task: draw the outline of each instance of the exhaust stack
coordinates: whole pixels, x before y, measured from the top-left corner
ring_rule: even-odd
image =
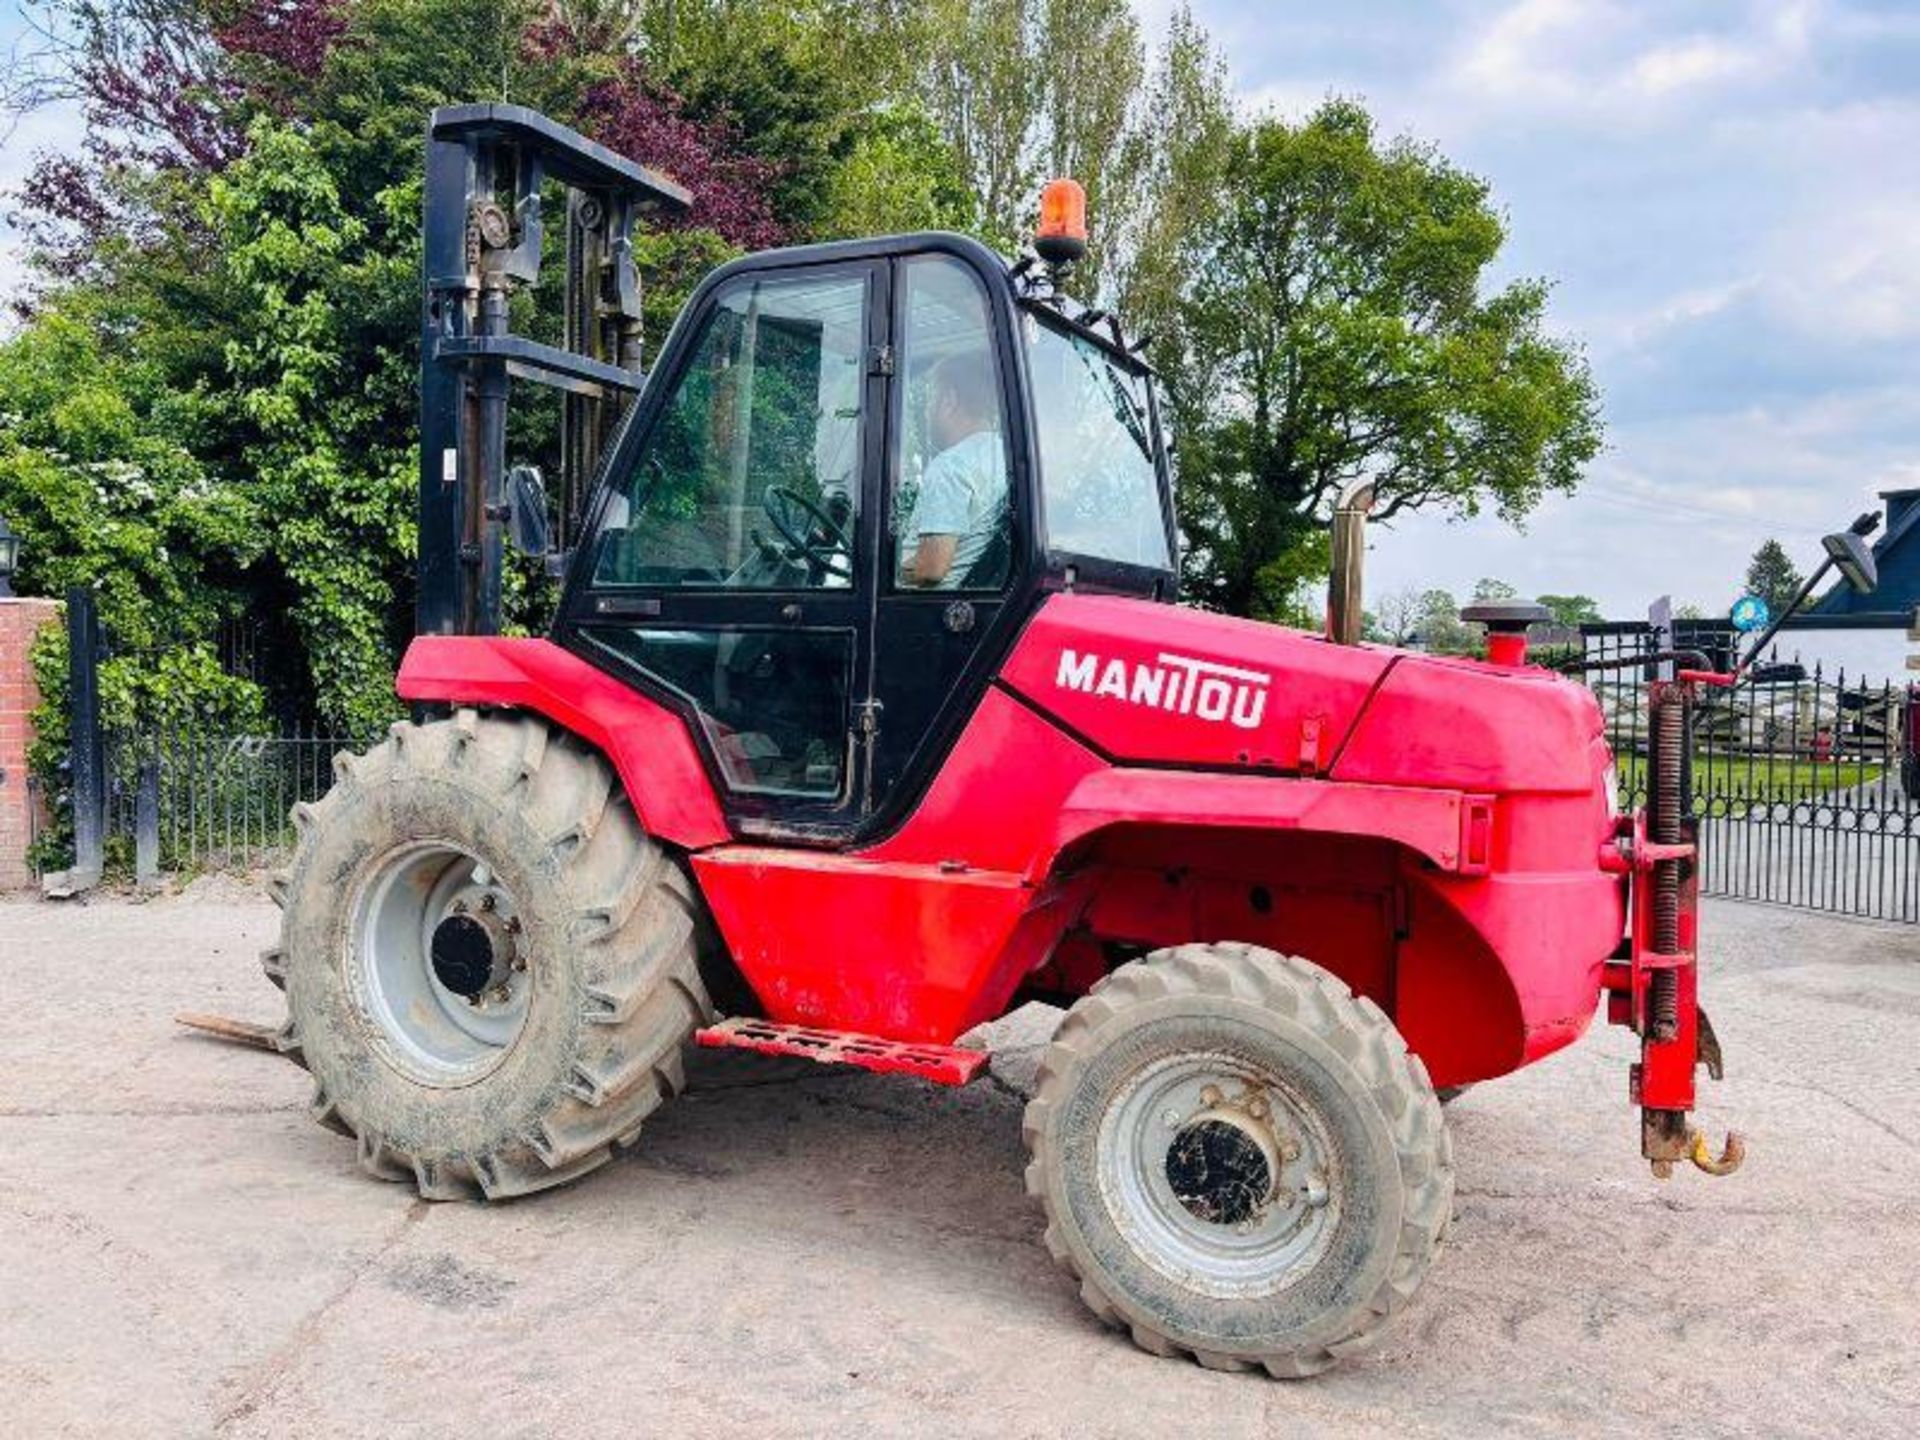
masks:
[[[1327,625],[1329,639],[1338,644],[1353,645],[1359,643],[1363,628],[1365,524],[1376,498],[1373,482],[1361,481],[1346,489],[1333,511]]]

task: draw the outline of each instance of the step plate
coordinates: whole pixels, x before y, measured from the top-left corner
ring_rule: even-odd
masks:
[[[697,1044],[711,1048],[739,1048],[764,1054],[796,1056],[827,1064],[844,1064],[876,1072],[910,1074],[942,1085],[963,1085],[976,1078],[989,1061],[988,1053],[940,1045],[902,1043],[851,1032],[840,1032],[738,1017],[695,1031]]]

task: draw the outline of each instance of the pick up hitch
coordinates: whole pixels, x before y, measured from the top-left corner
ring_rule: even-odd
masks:
[[[1619,955],[1606,966],[1610,1021],[1632,1028],[1642,1039],[1641,1059],[1630,1072],[1630,1096],[1642,1109],[1643,1154],[1657,1179],[1669,1178],[1676,1162],[1688,1161],[1708,1175],[1730,1175],[1744,1163],[1745,1145],[1739,1134],[1729,1133],[1718,1154],[1689,1118],[1695,1102],[1695,1071],[1704,1064],[1713,1079],[1722,1078],[1723,1064],[1719,1042],[1697,998],[1697,829],[1684,801],[1689,713],[1696,683],[1720,683],[1724,678],[1683,671],[1678,679],[1649,684],[1649,766],[1651,788],[1649,809],[1621,819],[1615,846],[1632,881],[1629,931]]]
[[[1704,1134],[1695,1130],[1688,1157],[1696,1167],[1709,1175],[1722,1176],[1731,1174],[1741,1166],[1745,1157],[1744,1139],[1736,1132],[1728,1132],[1721,1156],[1715,1158]],[[1654,1162],[1654,1174],[1664,1179],[1670,1171],[1670,1162]],[[1662,1165],[1669,1167],[1663,1172]]]

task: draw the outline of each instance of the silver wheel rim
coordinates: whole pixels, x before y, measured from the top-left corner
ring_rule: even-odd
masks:
[[[346,967],[350,987],[380,1056],[412,1080],[446,1089],[474,1083],[501,1063],[525,1027],[531,983],[515,898],[483,861],[450,842],[422,840],[383,855],[361,883],[352,906]]]
[[[1340,1223],[1342,1180],[1337,1154],[1322,1116],[1283,1076],[1238,1056],[1216,1053],[1187,1053],[1160,1058],[1141,1069],[1113,1099],[1102,1119],[1096,1143],[1098,1180],[1108,1215],[1139,1257],[1168,1280],[1218,1298],[1256,1299],[1284,1291],[1311,1272],[1326,1252]]]

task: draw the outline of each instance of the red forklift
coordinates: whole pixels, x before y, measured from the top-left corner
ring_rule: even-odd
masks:
[[[686,203],[677,186],[526,110],[491,104],[437,111],[428,138],[419,625],[397,685],[415,715],[367,753],[337,757],[332,792],[297,811],[298,853],[276,884],[284,930],[265,962],[291,1012],[277,1045],[312,1073],[315,1117],[355,1141],[364,1168],[434,1199],[506,1199],[577,1179],[641,1138],[647,1116],[684,1087],[687,1046],[738,1047],[962,1085],[988,1061],[959,1038],[1031,999],[1066,1006],[1022,1125],[1048,1249],[1097,1316],[1148,1349],[1223,1369],[1309,1376],[1362,1346],[1415,1295],[1449,1228],[1453,1155],[1436,1089],[1492,1080],[1575,1042],[1601,1006],[1643,1042],[1627,1084],[1653,1168],[1733,1169],[1689,1124],[1697,1066],[1720,1063],[1696,990],[1695,852],[1682,798],[1689,698],[1721,677],[1679,655],[1654,690],[1650,813],[1619,814],[1599,709],[1584,686],[1524,663],[1529,607],[1490,609],[1491,663],[1355,644],[1350,571],[1326,635],[1179,607],[1174,488],[1152,370],[1118,318],[1068,299],[1061,280],[1085,246],[1084,198],[1070,181],[1048,186],[1033,248],[1012,262],[956,234],[908,235],[750,254],[705,279],[642,378],[631,225]],[[528,381],[563,389],[566,467],[556,495],[505,459],[508,396]],[[565,344],[511,334],[507,298],[540,276],[543,207],[566,191]],[[506,538],[544,555],[563,582],[551,630],[537,639],[497,634]]]

